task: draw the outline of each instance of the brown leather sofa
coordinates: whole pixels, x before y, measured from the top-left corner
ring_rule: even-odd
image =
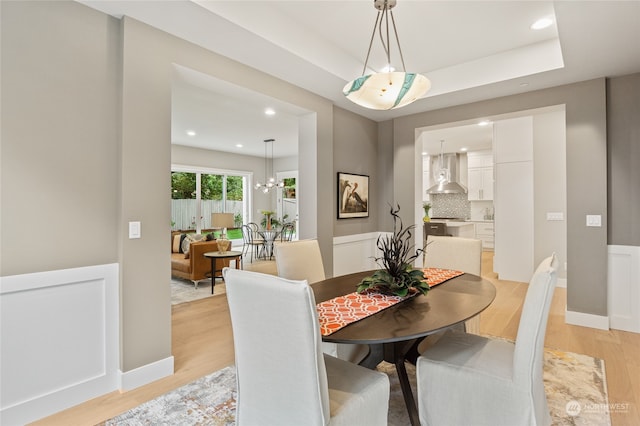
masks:
[[[171,276],[191,280],[197,286],[199,281],[206,279],[211,271],[211,259],[205,257],[204,253],[210,252],[218,250],[218,246],[215,240],[213,241],[199,241],[191,242],[188,256],[181,252],[171,252]],[[224,262],[224,266],[229,266],[229,259],[219,260],[217,267],[221,269],[220,262]]]

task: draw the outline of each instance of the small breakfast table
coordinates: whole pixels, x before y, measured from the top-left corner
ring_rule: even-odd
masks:
[[[263,238],[264,244],[265,255],[265,259],[268,257],[269,260],[271,260],[273,255],[273,247],[275,239],[279,236],[279,231],[272,229],[268,230],[258,231],[258,234]]]
[[[416,342],[429,335],[463,322],[477,315],[489,306],[496,296],[496,289],[491,282],[475,275],[464,274],[431,288],[427,295],[417,295],[344,327],[327,336],[323,336],[323,341],[339,343],[366,344],[370,347],[369,355],[359,364],[372,369],[383,360],[395,364],[410,420],[412,425],[419,425],[417,408],[404,364],[408,354]],[[358,283],[365,277],[369,276],[375,271],[367,271],[331,278],[312,284],[316,302],[319,303],[354,292]]]
[[[242,251],[229,251],[223,252],[215,251],[211,252],[204,253],[204,256],[211,259],[211,294],[214,294],[214,290],[215,282],[216,278],[224,279],[222,275],[222,267],[219,269],[217,269],[216,264],[218,259],[236,259],[236,264],[239,269],[243,269],[242,266]],[[216,275],[216,272],[220,272],[220,275]]]

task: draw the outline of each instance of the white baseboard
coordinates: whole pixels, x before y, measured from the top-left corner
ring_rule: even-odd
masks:
[[[120,391],[125,392],[174,374],[174,357],[172,356],[163,359],[126,372],[120,371]]]
[[[567,324],[576,325],[598,329],[607,330],[609,329],[609,318],[606,316],[602,316],[566,310],[565,313],[565,321]]]

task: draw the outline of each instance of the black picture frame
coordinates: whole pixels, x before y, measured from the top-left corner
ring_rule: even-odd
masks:
[[[337,219],[365,218],[369,216],[368,202],[369,200],[369,176],[342,172],[337,172]]]

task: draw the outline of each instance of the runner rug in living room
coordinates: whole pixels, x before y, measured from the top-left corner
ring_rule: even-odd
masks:
[[[171,282],[171,304],[174,305],[197,300],[226,293],[225,283],[218,279],[214,288],[214,295],[211,294],[211,285],[210,281],[204,280],[200,282],[197,289],[192,281],[172,277]]]
[[[236,386],[234,366],[230,366],[206,376],[139,406],[121,415],[100,424],[105,426],[118,425],[134,426],[141,425],[234,425]],[[610,425],[604,361],[590,356],[554,350],[545,349],[544,381],[549,407],[554,425]],[[392,364],[382,363],[377,369],[390,375],[391,393],[388,420],[389,426],[401,426],[410,425],[395,369]],[[407,365],[407,369],[415,396],[415,368],[411,365]],[[580,410],[580,407],[602,407],[598,410]]]

